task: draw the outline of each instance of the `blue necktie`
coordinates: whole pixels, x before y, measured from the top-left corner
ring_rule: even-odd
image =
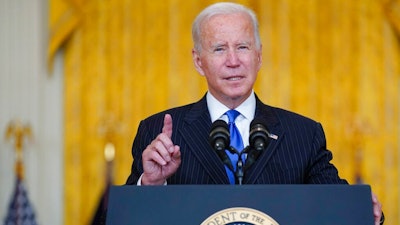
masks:
[[[230,134],[230,145],[240,152],[241,151],[242,151],[244,147],[242,138],[240,133],[236,125],[235,124],[235,120],[240,113],[238,111],[234,110],[230,110],[225,113],[228,117],[228,122]],[[237,154],[233,154],[226,150],[227,153],[231,160],[234,170],[235,172],[238,159],[238,155]],[[226,170],[231,184],[235,184],[235,176],[234,172],[233,172],[226,167]]]

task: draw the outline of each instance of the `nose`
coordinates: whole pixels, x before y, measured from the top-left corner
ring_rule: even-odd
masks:
[[[236,52],[232,50],[230,50],[230,52],[229,50],[227,54],[226,65],[229,67],[238,67],[240,63],[239,57],[237,53],[238,52]]]

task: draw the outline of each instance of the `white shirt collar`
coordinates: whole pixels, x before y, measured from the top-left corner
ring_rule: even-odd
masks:
[[[220,119],[229,108],[220,102],[209,92],[207,92],[206,99],[208,108],[212,122],[213,122],[218,119]],[[240,118],[245,119],[251,122],[254,118],[255,111],[256,105],[256,101],[254,91],[252,91],[252,92],[248,98],[240,105],[236,108],[234,109],[240,112],[241,116],[237,117]]]

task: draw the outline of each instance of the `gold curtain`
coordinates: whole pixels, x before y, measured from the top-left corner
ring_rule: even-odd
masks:
[[[399,46],[400,10],[400,0],[311,0],[307,1],[289,0],[242,0],[237,2],[250,6],[259,16],[263,47],[263,68],[260,72],[255,90],[266,103],[298,112],[321,122],[325,129],[329,148],[334,152],[334,164],[339,168],[341,176],[352,183],[364,182],[370,185],[383,203],[388,225],[399,223],[399,111],[399,96],[400,50]],[[199,99],[206,90],[205,80],[195,72],[191,58],[191,22],[199,11],[207,5],[217,1],[157,0],[115,0],[111,1],[53,0],[50,4],[50,26],[49,55],[50,63],[55,52],[64,46],[65,100],[65,224],[86,224],[90,221],[104,186],[106,163],[103,158],[103,149],[106,142],[113,142],[117,149],[115,161],[114,184],[123,184],[129,174],[132,161],[130,149],[139,121],[145,117],[164,109],[188,103]]]

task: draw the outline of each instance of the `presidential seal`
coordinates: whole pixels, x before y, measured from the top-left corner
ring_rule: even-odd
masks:
[[[206,219],[201,225],[279,225],[275,220],[266,214],[260,211],[254,209],[242,207],[233,207],[235,208],[230,208],[219,211],[215,213]]]

